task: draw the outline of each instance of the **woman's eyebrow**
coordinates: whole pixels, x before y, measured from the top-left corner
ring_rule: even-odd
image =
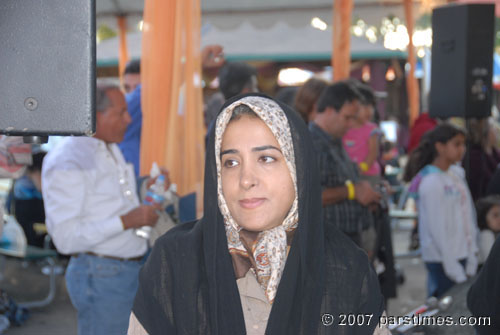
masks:
[[[221,159],[223,155],[226,154],[234,154],[238,153],[238,150],[234,149],[227,149],[229,150],[225,150],[220,153],[220,157]]]
[[[264,145],[266,146],[261,146],[252,148],[252,152],[256,152],[263,151],[267,150],[272,149],[279,151],[281,154],[281,150],[278,148],[274,146],[270,145]],[[235,149],[227,149],[229,150],[225,150],[220,153],[220,157],[221,159],[224,154],[235,154],[239,153],[239,151]]]
[[[272,149],[279,151],[281,154],[281,150],[278,148],[274,146],[270,145],[264,145],[266,146],[261,146],[252,148],[253,153],[254,152],[263,151],[267,150]]]

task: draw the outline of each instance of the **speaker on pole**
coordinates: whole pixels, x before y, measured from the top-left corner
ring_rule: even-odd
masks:
[[[480,118],[487,117],[491,114],[492,91],[492,76],[494,44],[494,4],[452,4],[434,9],[432,17],[433,38],[432,53],[430,101],[429,111],[431,116],[437,118],[459,117],[472,118]]]
[[[76,1],[60,0],[0,0],[0,7],[0,126],[0,133],[11,135],[32,136],[65,135],[90,135],[95,132],[95,82],[96,78],[95,23],[95,0]]]

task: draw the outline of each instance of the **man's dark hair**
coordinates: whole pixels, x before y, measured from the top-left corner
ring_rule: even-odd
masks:
[[[255,68],[245,63],[237,62],[228,63],[220,69],[218,74],[219,84],[220,91],[222,92],[226,100],[241,93],[245,88],[251,85],[251,78],[257,75],[257,72]]]
[[[140,60],[132,60],[127,64],[125,69],[124,74],[140,74]]]
[[[342,108],[345,103],[349,103],[355,101],[361,101],[362,99],[360,94],[353,86],[346,82],[341,81],[333,84],[325,88],[323,92],[320,96],[318,100],[317,107],[317,112],[320,113],[324,112],[326,108],[330,107],[334,109],[338,112]]]

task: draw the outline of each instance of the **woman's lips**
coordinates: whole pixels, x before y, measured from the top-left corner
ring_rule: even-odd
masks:
[[[246,209],[253,209],[258,207],[265,202],[265,198],[250,198],[248,199],[244,199],[239,201],[240,206]]]

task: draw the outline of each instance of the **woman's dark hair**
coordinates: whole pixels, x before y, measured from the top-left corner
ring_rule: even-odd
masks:
[[[245,115],[250,117],[254,117],[258,118],[258,116],[248,105],[243,104],[236,106],[233,110],[233,112],[229,120],[229,122],[231,122],[239,119],[243,116]]]
[[[433,129],[424,134],[418,146],[410,155],[406,166],[403,178],[406,182],[411,181],[416,174],[424,167],[434,161],[438,154],[435,147],[436,142],[444,144],[453,138],[458,135],[466,136],[466,131],[463,129],[448,123],[441,123]]]
[[[27,167],[27,170],[30,172],[35,172],[40,171],[42,170],[42,166],[43,160],[46,154],[46,152],[42,151],[35,153],[32,156],[32,161],[33,161],[31,165]]]
[[[480,199],[476,202],[477,220],[479,229],[484,230],[489,229],[486,218],[488,213],[492,207],[496,206],[500,206],[500,195],[492,195]]]
[[[309,114],[312,113],[314,105],[316,104],[320,96],[324,90],[328,85],[327,81],[317,78],[312,78],[305,82],[303,86],[299,88],[295,96],[293,104],[295,109],[302,117],[307,124],[309,121]]]

